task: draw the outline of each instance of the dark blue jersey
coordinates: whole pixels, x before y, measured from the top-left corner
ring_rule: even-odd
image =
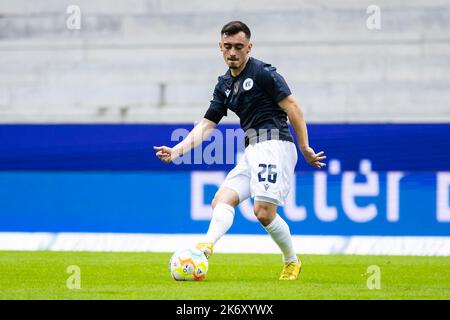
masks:
[[[229,109],[237,114],[240,119],[240,124],[242,128],[246,133],[251,129],[256,131],[278,129],[278,140],[293,141],[287,122],[287,114],[277,103],[292,94],[284,78],[277,72],[275,67],[254,58],[250,57],[245,67],[237,77],[232,76],[230,70],[218,78],[218,82],[214,90],[213,98],[207,111],[204,117],[216,123],[220,121],[222,117],[227,115],[227,110]]]

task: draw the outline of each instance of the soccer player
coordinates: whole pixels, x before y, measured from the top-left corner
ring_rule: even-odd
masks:
[[[322,161],[326,158],[323,152],[317,153],[309,146],[307,128],[302,112],[283,77],[277,72],[275,67],[249,56],[253,45],[250,41],[251,33],[247,25],[239,21],[228,22],[222,29],[219,46],[228,69],[226,73],[218,78],[210,105],[203,118],[193,129],[185,139],[172,148],[165,146],[155,146],[156,156],[164,162],[170,162],[188,152],[207,138],[229,109],[236,113],[240,119],[240,124],[246,135],[244,155],[229,173],[212,200],[213,214],[206,236],[197,246],[208,257],[212,254],[214,245],[232,226],[236,206],[251,196],[254,198],[254,214],[282,252],[284,264],[279,280],[296,280],[301,270],[301,262],[294,251],[289,226],[277,213],[277,206],[283,205],[290,189],[290,183],[297,160],[297,150],[287,124],[287,117],[295,132],[299,148],[308,163],[318,169],[326,165]]]

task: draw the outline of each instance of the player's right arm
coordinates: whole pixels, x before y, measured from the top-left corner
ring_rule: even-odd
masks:
[[[210,105],[203,118],[188,135],[185,139],[172,148],[165,146],[154,146],[158,158],[164,162],[168,163],[185,154],[200,144],[211,135],[213,130],[223,117],[227,115],[227,109],[224,104],[225,96],[223,88],[221,88],[220,76],[213,92],[213,98],[210,102]]]
[[[166,146],[154,146],[154,150],[156,151],[156,156],[162,161],[168,163],[181,156],[185,154],[200,144],[211,135],[212,131],[216,126],[217,124],[209,119],[203,118],[191,131],[186,138],[175,146],[171,148]]]

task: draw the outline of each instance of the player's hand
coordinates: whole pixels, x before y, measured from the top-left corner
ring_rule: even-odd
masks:
[[[155,146],[153,147],[156,152],[156,156],[162,161],[166,163],[170,163],[173,159],[173,149],[169,147],[165,146]]]
[[[323,151],[320,152],[316,154],[314,150],[310,147],[305,148],[307,149],[302,150],[302,153],[306,161],[311,165],[319,169],[327,165],[321,161],[327,158],[325,156]]]

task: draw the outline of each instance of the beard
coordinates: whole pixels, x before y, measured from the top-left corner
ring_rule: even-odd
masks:
[[[228,65],[230,69],[237,69],[241,66],[239,64],[238,66],[238,61],[234,60],[229,60],[228,63],[229,61]]]

